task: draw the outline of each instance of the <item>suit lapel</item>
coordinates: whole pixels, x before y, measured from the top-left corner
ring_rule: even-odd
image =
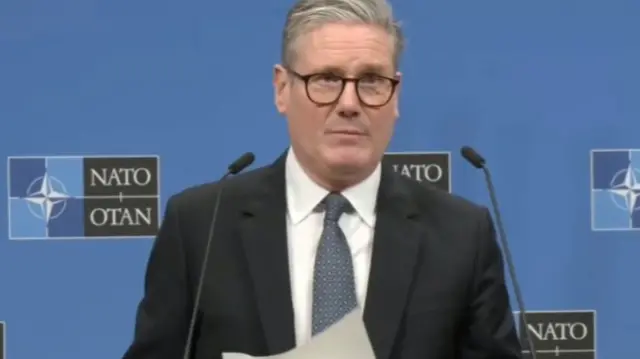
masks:
[[[418,212],[410,195],[392,172],[388,169],[383,172],[377,204],[377,216],[369,281],[364,314],[364,319],[372,345],[378,359],[385,359],[389,357],[404,311],[413,280],[419,252],[420,231],[415,218]]]
[[[260,183],[256,184],[255,192],[251,190],[250,197],[243,213],[243,223],[241,224],[242,238],[250,275],[254,286],[258,309],[270,355],[292,349],[295,345],[294,319],[291,296],[286,225],[286,199],[284,167],[285,157],[281,156],[271,167],[267,169],[265,178],[260,178]]]
[[[250,275],[254,288],[259,313],[270,355],[289,350],[295,346],[294,318],[290,282],[286,222],[285,153],[266,171],[266,175],[258,180],[257,186],[246,195],[248,199],[242,214],[241,235]],[[410,195],[389,168],[384,168],[377,203],[377,222],[375,230],[372,259],[364,318],[368,333],[377,358],[388,359],[400,323],[411,287],[419,252],[419,241],[421,234],[415,218],[418,212]]]

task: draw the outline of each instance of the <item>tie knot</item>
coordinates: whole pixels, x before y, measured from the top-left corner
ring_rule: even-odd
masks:
[[[350,202],[343,196],[339,193],[331,193],[326,196],[323,202],[325,209],[325,220],[334,221],[338,221],[343,213],[353,211]]]

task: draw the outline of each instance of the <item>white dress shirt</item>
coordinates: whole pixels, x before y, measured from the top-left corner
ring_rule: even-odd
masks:
[[[298,162],[292,149],[289,149],[286,161],[286,178],[288,253],[294,314],[296,343],[302,345],[311,338],[311,329],[313,290],[313,275],[316,251],[322,232],[324,214],[313,211],[329,192],[310,179]],[[351,251],[354,268],[356,294],[360,308],[364,309],[370,266],[375,219],[375,207],[380,179],[380,164],[373,174],[361,183],[342,192],[343,196],[348,199],[355,210],[353,214],[345,214],[339,219],[339,224],[345,235]]]

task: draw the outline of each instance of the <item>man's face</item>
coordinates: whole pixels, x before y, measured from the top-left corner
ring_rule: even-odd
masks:
[[[389,101],[381,106],[368,106],[359,99],[355,82],[347,82],[338,99],[332,104],[317,104],[331,97],[330,93],[339,93],[340,78],[363,78],[359,86],[360,96],[371,104],[378,95],[378,103],[383,90],[377,87],[380,81],[376,75],[399,80],[400,74],[396,73],[393,60],[394,48],[393,38],[382,29],[371,25],[351,24],[327,24],[298,38],[295,44],[295,60],[289,70],[276,65],[274,83],[276,94],[276,105],[279,111],[287,117],[291,141],[298,156],[329,176],[349,175],[368,170],[372,170],[383,155],[391,138],[398,113],[396,88]],[[309,85],[309,95],[304,82],[298,75],[320,74]]]

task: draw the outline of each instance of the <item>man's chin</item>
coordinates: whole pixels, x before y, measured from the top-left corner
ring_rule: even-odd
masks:
[[[352,173],[361,171],[366,168],[371,164],[371,153],[368,149],[360,148],[339,148],[326,151],[324,155],[327,166],[332,169],[342,173]]]

